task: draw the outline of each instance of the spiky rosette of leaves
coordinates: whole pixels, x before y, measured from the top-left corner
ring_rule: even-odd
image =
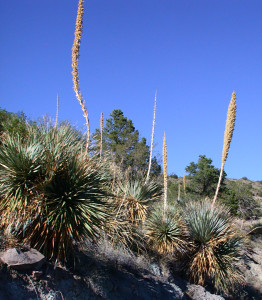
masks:
[[[147,209],[149,202],[152,202],[158,200],[162,193],[162,189],[160,185],[155,182],[151,181],[144,183],[143,178],[132,179],[128,180],[125,184],[119,183],[119,195],[118,197],[120,201],[120,209],[126,212],[129,219],[133,221],[143,221],[146,219]]]
[[[83,157],[72,157],[65,160],[60,165],[47,180],[44,181],[39,191],[41,194],[41,206],[37,209],[37,202],[40,199],[35,199],[35,214],[36,216],[30,225],[25,231],[26,240],[33,246],[41,250],[49,257],[59,258],[63,261],[72,247],[74,241],[79,241],[85,238],[90,238],[94,240],[98,237],[100,231],[107,221],[109,216],[108,210],[109,208],[106,199],[106,188],[107,182],[98,169],[98,165],[94,165],[92,159],[88,160]]]
[[[187,205],[184,216],[189,232],[190,240],[192,241],[193,245],[187,269],[190,277],[195,283],[203,285],[206,281],[211,281],[218,290],[220,288],[224,290],[242,282],[242,277],[236,265],[239,257],[240,245],[240,239],[237,235],[236,231],[233,227],[233,220],[232,220],[228,210],[223,207],[212,207],[211,203],[207,201],[203,202],[197,203],[192,202]]]
[[[167,209],[165,217],[162,209],[158,209],[153,211],[147,220],[146,225],[146,235],[148,239],[149,244],[161,254],[165,253],[169,253],[179,256],[184,253],[188,247],[187,238],[187,231],[184,223],[178,213],[173,210]]]
[[[100,162],[98,154],[88,158],[83,153],[83,142],[75,130],[64,125],[54,128],[46,126],[36,129],[30,129],[28,139],[23,140],[13,137],[6,137],[0,151],[1,195],[1,208],[4,214],[10,219],[16,215],[16,222],[23,225],[23,230],[17,232],[18,236],[50,257],[58,258],[62,260],[66,259],[68,252],[74,242],[86,238],[96,239],[107,220],[110,211],[107,199],[108,183],[112,181],[105,169],[104,162]]]
[[[43,177],[43,171],[41,162],[44,156],[44,147],[39,143],[35,137],[33,137],[27,140],[22,138],[18,135],[13,135],[6,133],[2,138],[2,144],[0,148],[0,187],[1,185],[0,209],[4,216],[3,221],[7,222],[11,219],[15,219],[18,212],[24,215],[26,210],[30,203],[31,194],[34,192],[35,187]]]

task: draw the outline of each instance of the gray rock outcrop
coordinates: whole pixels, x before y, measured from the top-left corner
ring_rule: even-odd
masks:
[[[18,270],[27,270],[32,269],[41,268],[42,264],[44,263],[45,259],[44,255],[43,255],[35,249],[30,248],[25,250],[14,248],[10,249],[9,249],[4,252],[0,254],[0,260],[9,267]]]

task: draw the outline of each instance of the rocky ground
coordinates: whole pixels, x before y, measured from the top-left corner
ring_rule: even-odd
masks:
[[[54,299],[103,299],[116,300],[124,299],[128,300],[139,299],[143,300],[160,299],[170,300],[175,299],[216,300],[229,299],[261,299],[262,291],[262,239],[253,236],[249,243],[249,250],[244,254],[240,264],[241,270],[243,271],[247,284],[245,288],[241,290],[235,298],[215,295],[208,291],[203,287],[191,284],[178,276],[171,275],[165,268],[154,263],[150,263],[141,257],[137,258],[127,253],[113,253],[111,248],[103,251],[97,247],[97,255],[92,251],[79,251],[74,262],[74,267],[64,267],[45,261],[41,266],[35,265],[26,270],[21,269],[17,270],[2,263],[0,265],[0,299],[20,300],[37,299],[49,300]]]

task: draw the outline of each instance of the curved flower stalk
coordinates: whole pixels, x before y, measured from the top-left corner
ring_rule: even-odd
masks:
[[[222,161],[220,174],[218,183],[215,195],[213,201],[212,205],[213,207],[215,203],[217,198],[223,174],[224,167],[228,154],[229,149],[233,134],[235,124],[236,112],[236,95],[233,91],[231,100],[228,109],[226,124],[226,126],[224,136],[224,143],[222,155]]]
[[[86,156],[88,150],[90,137],[90,128],[88,114],[87,110],[85,106],[85,102],[82,98],[82,97],[79,85],[79,75],[78,68],[79,54],[81,39],[83,24],[83,12],[84,14],[83,0],[79,0],[78,7],[75,32],[75,37],[72,49],[72,73],[73,79],[74,89],[76,96],[76,97],[79,102],[83,112],[83,114],[86,120],[87,131],[86,146],[85,154]]]

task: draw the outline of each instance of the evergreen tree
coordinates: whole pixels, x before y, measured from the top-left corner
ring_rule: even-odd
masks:
[[[212,165],[212,159],[208,158],[204,155],[200,155],[197,163],[191,162],[189,166],[187,166],[185,170],[189,174],[190,182],[188,189],[191,192],[199,194],[201,196],[206,196],[210,197],[214,196],[216,189],[217,183],[219,178],[220,170]],[[224,171],[223,175],[221,187],[221,192],[223,191],[224,185],[223,183],[226,176],[226,174]]]
[[[17,113],[17,114],[9,112],[3,109],[0,109],[0,137],[3,132],[8,131],[10,134],[14,134],[18,133],[21,137],[26,137],[27,133],[27,129],[26,125],[27,119],[24,113],[22,112]]]
[[[116,109],[111,112],[110,117],[106,120],[106,124],[103,129],[103,151],[109,151],[113,153],[116,162],[120,165],[123,170],[127,169],[130,166],[132,170],[139,171],[146,171],[148,167],[149,155],[149,146],[147,146],[146,141],[144,137],[139,140],[139,131],[135,129],[132,120],[128,119],[124,115],[120,109]],[[157,162],[156,156],[152,160],[152,173],[157,175],[161,173],[161,166]],[[100,141],[100,130],[96,129],[94,137],[98,144]]]

